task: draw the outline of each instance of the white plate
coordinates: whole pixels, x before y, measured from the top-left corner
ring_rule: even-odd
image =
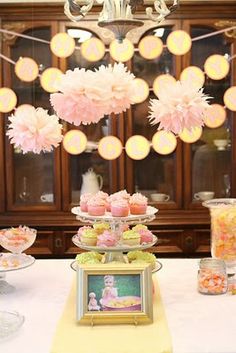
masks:
[[[72,237],[72,242],[77,246],[82,249],[87,250],[102,252],[120,252],[118,251],[127,252],[133,250],[140,250],[147,249],[153,246],[157,241],[158,240],[156,236],[154,234],[153,237],[153,241],[149,243],[145,243],[133,246],[119,244],[115,246],[106,247],[96,246],[90,246],[82,244],[78,239],[78,238],[77,234]]]
[[[161,269],[163,265],[157,260],[156,259],[155,267],[156,268],[152,269],[152,273],[154,273],[160,270],[161,270]],[[77,271],[77,262],[75,259],[70,265],[71,268],[75,271]]]
[[[4,272],[13,271],[29,267],[30,266],[35,262],[35,258],[30,255],[22,254],[2,253],[0,253],[0,272]]]
[[[0,339],[2,339],[6,338],[17,331],[23,324],[24,322],[24,316],[20,314],[17,312],[4,311],[0,311]]]
[[[127,223],[132,222],[145,221],[145,220],[149,221],[155,218],[155,214],[159,211],[155,207],[149,206],[147,208],[146,214],[138,215],[130,215],[126,217],[113,217],[110,212],[106,212],[105,215],[101,216],[91,216],[87,213],[80,210],[80,207],[72,207],[71,212],[77,216],[77,219],[84,221],[93,222],[97,220],[100,221],[105,221],[114,223],[125,222]]]

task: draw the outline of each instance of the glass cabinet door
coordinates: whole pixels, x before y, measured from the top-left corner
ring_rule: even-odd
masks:
[[[151,148],[149,155],[145,159],[137,161],[132,161],[127,156],[127,172],[131,190],[136,192],[140,192],[148,197],[149,202],[154,202],[155,197],[151,194],[166,194],[166,200],[169,196],[169,201],[160,202],[158,207],[165,208],[176,208],[180,206],[181,200],[181,185],[179,181],[181,180],[181,169],[176,166],[180,163],[179,159],[181,156],[180,145],[174,152],[166,156],[158,154]],[[179,58],[174,57],[165,47],[160,57],[152,60],[147,60],[142,57],[137,50],[134,55],[132,63],[133,72],[136,77],[144,79],[148,83],[150,91],[148,99],[145,102],[132,106],[132,127],[127,133],[127,138],[133,135],[142,135],[151,143],[152,137],[157,131],[158,126],[151,126],[147,117],[149,114],[148,110],[149,100],[153,98],[157,98],[154,93],[152,88],[155,78],[162,74],[168,74],[175,77],[178,72],[179,62]],[[159,36],[165,45],[168,36],[174,28],[173,25],[161,28],[155,28],[148,31],[141,38],[150,35]]]
[[[190,198],[188,201],[192,207],[199,207],[204,199],[208,197],[213,198],[223,198],[231,196],[231,187],[232,173],[231,166],[232,152],[231,148],[232,130],[232,122],[233,114],[225,108],[227,116],[225,121],[220,127],[214,128],[210,128],[204,125],[202,135],[198,141],[190,145],[185,145],[185,149],[191,160],[186,159],[186,163],[189,163],[189,166],[185,165],[186,171],[189,174],[191,189],[189,194]],[[189,65],[194,65],[204,70],[204,65],[205,61],[210,55],[217,54],[223,55],[225,58],[229,58],[231,54],[231,43],[226,38],[224,34],[220,34],[197,41],[193,41],[192,45],[191,56]],[[213,80],[205,75],[204,92],[211,97],[210,104],[219,104],[224,107],[223,98],[224,93],[231,85],[231,80],[232,70],[223,80]],[[216,30],[203,25],[192,25],[190,31],[192,38],[208,34]]]
[[[7,201],[8,209],[37,209],[45,208],[50,209],[58,209],[60,205],[60,178],[56,177],[56,169],[59,174],[60,166],[58,165],[59,159],[59,149],[49,153],[39,153],[41,154],[28,153],[24,154],[18,149],[11,146],[6,138],[7,172],[7,189],[8,199]],[[13,65],[6,64],[10,74],[6,76],[7,80],[4,84],[12,88],[17,95],[18,101],[18,106],[22,104],[30,104],[36,107],[41,107],[48,110],[53,113],[50,107],[49,94],[41,87],[39,77],[35,81],[29,83],[21,81],[15,74]],[[11,59],[16,61],[21,57],[28,57],[32,58],[38,63],[40,72],[47,68],[52,66],[52,60],[49,45],[23,38],[17,37],[9,43],[5,42],[5,49],[10,55]],[[46,27],[37,26],[24,31],[25,35],[34,36],[49,41],[52,35],[51,27]],[[6,129],[8,124],[6,120]]]
[[[86,149],[83,154],[75,155],[70,155],[65,150],[61,151],[63,155],[62,160],[65,169],[68,169],[68,173],[64,179],[68,181],[67,185],[63,183],[63,186],[66,190],[64,194],[68,195],[66,208],[70,207],[71,204],[78,204],[81,190],[84,181],[83,175],[88,171],[92,169],[97,176],[99,187],[105,192],[110,193],[117,191],[116,176],[116,162],[110,162],[102,158],[98,153],[97,148],[99,140],[103,137],[113,133],[113,127],[116,121],[108,116],[101,119],[97,124],[81,125],[78,127],[72,124],[67,124],[66,130],[78,129],[84,132],[88,141]],[[77,50],[76,48],[74,52],[66,61],[61,60],[61,67],[65,70],[77,68],[82,68],[94,70],[101,65],[108,65],[110,58],[109,54],[107,51],[102,59],[96,62],[88,62],[81,54],[79,48],[82,42],[93,37],[99,37],[94,33],[81,27],[74,27],[67,26],[64,30],[75,38]],[[83,189],[89,192],[90,186],[88,182],[86,189]]]

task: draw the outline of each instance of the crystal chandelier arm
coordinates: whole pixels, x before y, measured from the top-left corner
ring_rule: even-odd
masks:
[[[154,16],[153,14],[153,10],[150,6],[146,9],[146,13],[150,19],[154,21],[159,23],[164,20],[165,16],[166,17],[178,7],[179,0],[174,0],[173,4],[169,9],[167,6],[165,2],[165,0],[158,0],[154,1],[154,7],[159,16]]]
[[[66,0],[64,7],[64,12],[67,17],[74,22],[76,22],[80,20],[85,17],[88,12],[90,11],[94,4],[94,0],[89,0],[87,5],[82,6],[82,7],[79,5],[73,0]],[[75,11],[79,12],[79,15],[76,16],[72,15],[71,11]]]

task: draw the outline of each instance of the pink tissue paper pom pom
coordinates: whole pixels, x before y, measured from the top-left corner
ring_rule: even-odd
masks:
[[[178,81],[176,83],[172,83],[169,85],[164,85],[160,90],[158,96],[159,100],[155,99],[151,99],[149,120],[152,126],[159,123],[158,130],[170,131],[178,135],[185,128],[190,131],[196,127],[204,126],[204,112],[209,106],[208,101],[209,97],[203,94],[203,89],[199,90],[187,83]]]
[[[34,107],[27,109],[27,111],[17,111],[9,117],[10,122],[8,130],[6,134],[9,136],[10,142],[16,147],[21,149],[23,153],[32,152],[39,154],[41,151],[45,152],[49,152],[54,148],[52,147],[57,147],[62,140],[62,126],[59,122],[58,116],[54,115],[49,116],[46,109],[40,108],[35,109]]]

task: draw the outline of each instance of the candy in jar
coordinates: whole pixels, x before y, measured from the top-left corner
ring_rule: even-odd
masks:
[[[209,294],[213,295],[222,294],[226,293],[228,288],[226,268],[224,261],[216,259],[210,258],[205,258],[200,260],[198,275],[198,291],[203,294]]]

